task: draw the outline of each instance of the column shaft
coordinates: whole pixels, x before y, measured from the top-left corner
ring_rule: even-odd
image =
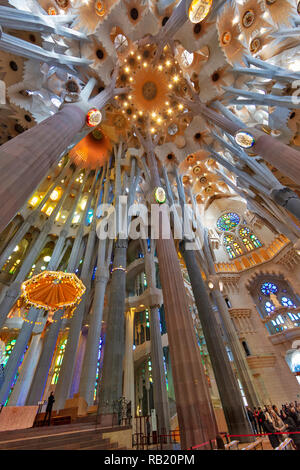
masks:
[[[0,390],[0,403],[4,404],[8,397],[10,390],[12,384],[18,370],[22,356],[30,339],[36,321],[38,317],[41,310],[32,307],[29,311],[26,320],[23,324],[20,332],[14,347],[5,368],[5,377],[4,381]]]
[[[218,326],[210,304],[210,300],[206,290],[202,276],[197,264],[195,251],[186,249],[182,244],[182,252],[188,272],[198,312],[199,317],[205,338],[220,396],[224,413],[230,434],[251,434],[251,430],[246,415],[244,406],[238,384],[229,361],[219,326]]]
[[[207,381],[204,373],[191,315],[189,311],[187,299],[180,266],[173,238],[168,239],[158,238],[157,245],[161,283],[163,292],[165,312],[171,359],[177,410],[181,439],[181,449],[187,449],[215,438],[217,433],[217,427],[212,404],[209,394]],[[148,163],[150,170],[153,189],[161,185],[154,153],[148,150]],[[168,220],[166,215],[165,222]]]
[[[102,378],[100,389],[99,405],[98,412],[102,415],[111,415],[114,410],[113,403],[120,399],[122,395],[122,379],[124,351],[125,302],[126,288],[126,272],[127,240],[122,240],[118,239],[115,243],[113,269],[111,277],[110,291],[108,311],[107,328],[106,341],[104,353],[104,358]]]

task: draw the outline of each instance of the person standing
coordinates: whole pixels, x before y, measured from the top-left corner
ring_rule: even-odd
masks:
[[[249,406],[246,407],[248,417],[254,434],[256,434],[258,433],[256,423],[255,417],[253,412]]]
[[[262,407],[258,407],[258,420],[259,434],[263,434],[264,431],[263,424],[265,420],[265,416],[261,408]]]
[[[48,401],[45,415],[43,423],[44,425],[48,416],[48,426],[50,426],[51,416],[53,405],[55,401],[54,395],[53,392],[51,392],[49,398],[48,396]]]

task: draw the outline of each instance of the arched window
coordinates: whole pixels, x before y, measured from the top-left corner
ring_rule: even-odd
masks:
[[[59,347],[58,352],[55,363],[54,372],[52,379],[51,384],[57,384],[58,379],[60,370],[64,355],[67,341],[67,339],[61,341]]]
[[[262,244],[256,236],[252,233],[251,233],[249,228],[247,227],[240,228],[239,235],[241,238],[243,243],[247,250],[247,251],[251,251],[262,246]]]
[[[223,241],[227,252],[231,260],[243,254],[242,248],[241,247],[232,234],[226,234]]]
[[[235,228],[240,222],[240,218],[237,213],[231,212],[227,212],[229,213],[224,214],[218,219],[217,224],[218,229],[225,232],[225,231],[229,231]]]

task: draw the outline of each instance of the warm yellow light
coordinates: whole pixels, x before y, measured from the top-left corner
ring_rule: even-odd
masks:
[[[147,62],[144,62],[143,65],[145,67],[147,67],[148,63],[147,65]]]
[[[153,119],[154,118],[156,117],[156,113],[154,111],[152,114]]]
[[[53,207],[51,206],[49,206],[46,212],[46,213],[49,217],[51,215],[53,211]]]
[[[161,72],[163,68],[162,65],[159,65],[158,68]]]
[[[38,201],[38,197],[33,197],[30,202],[30,205],[35,206],[36,205]]]
[[[133,80],[133,78],[131,77],[129,79],[131,83]]]
[[[153,134],[155,132],[155,128],[151,128],[151,133]]]
[[[139,111],[139,115],[142,116],[143,114],[143,112],[141,111]]]
[[[178,75],[177,75],[173,77],[173,80],[176,84],[179,80],[179,79]]]
[[[172,86],[174,85],[170,84],[167,86],[171,89],[174,87]]]
[[[19,246],[17,244],[13,251],[16,252],[19,250]]]
[[[83,211],[84,210],[87,204],[87,198],[85,198],[81,201],[80,206],[80,207]]]
[[[189,18],[192,23],[197,23],[201,22],[207,17],[210,12],[212,5],[212,0],[192,0],[191,4],[190,5],[188,15],[189,13]]]
[[[171,108],[169,108],[167,112],[169,113],[167,114],[172,114],[172,112],[173,112]]]
[[[168,59],[166,62],[166,66],[168,67],[172,64],[171,63]]]
[[[178,107],[179,109],[180,110],[181,110],[185,107],[181,104],[180,103]]]
[[[159,125],[162,121],[163,120],[159,117],[157,120],[157,122]]]
[[[139,54],[137,57],[138,60],[141,60],[141,56]]]
[[[62,191],[58,188],[55,188],[52,192],[50,196],[51,201],[56,201],[60,198],[61,192]]]
[[[125,71],[128,73],[130,70],[131,69],[127,66],[126,68],[125,66]]]

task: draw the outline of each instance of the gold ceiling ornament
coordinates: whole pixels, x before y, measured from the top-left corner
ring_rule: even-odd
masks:
[[[96,0],[95,3],[95,11],[98,16],[102,17],[106,14],[106,10],[105,3],[104,1]]]
[[[208,15],[210,13],[213,1],[211,0],[192,0],[192,1],[189,7],[188,14],[189,18],[192,23],[199,23],[203,21]]]
[[[134,124],[140,129],[150,125],[150,129],[153,134],[162,128],[166,128],[166,133],[171,139],[173,131],[176,136],[175,130],[183,126],[185,129],[189,122],[184,123],[184,106],[178,103],[176,98],[171,97],[171,94],[184,96],[188,93],[188,88],[180,66],[167,45],[157,63],[153,63],[153,59],[156,49],[156,45],[148,45],[135,50],[131,50],[120,69],[117,86],[122,87],[129,87],[128,93],[116,98],[116,102],[120,104],[121,112],[126,120]],[[167,134],[169,129],[172,134]]]

